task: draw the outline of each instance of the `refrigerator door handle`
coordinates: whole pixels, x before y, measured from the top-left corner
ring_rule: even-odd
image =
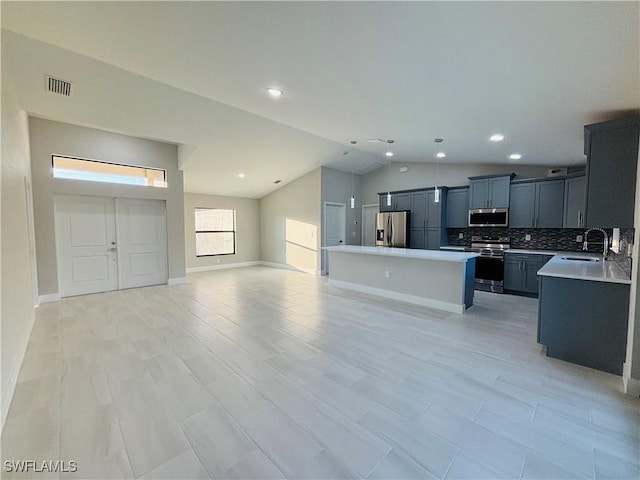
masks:
[[[390,218],[391,229],[390,234],[390,246],[393,247],[394,247],[394,225],[393,218],[391,215]]]

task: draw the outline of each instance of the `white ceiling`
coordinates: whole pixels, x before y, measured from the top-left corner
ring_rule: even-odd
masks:
[[[279,178],[285,183],[322,164],[350,171],[363,171],[387,162],[383,155],[386,145],[362,143],[365,138],[394,138],[395,162],[433,161],[434,137],[443,137],[447,163],[507,163],[510,152],[522,153],[521,163],[553,166],[585,163],[582,151],[582,125],[640,109],[640,2],[25,2],[2,2],[2,28],[21,35],[4,34],[2,38],[23,108],[34,115],[179,143],[187,191],[259,198],[278,187],[271,182]],[[43,90],[45,72],[75,82],[72,99],[53,98]],[[276,101],[263,92],[271,85],[281,87],[286,94]],[[507,137],[502,144],[489,144],[487,137],[498,131]],[[358,139],[357,150],[343,157],[351,139]],[[239,171],[247,173],[244,181],[236,178]]]

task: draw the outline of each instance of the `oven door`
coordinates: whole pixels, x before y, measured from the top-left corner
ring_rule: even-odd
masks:
[[[483,255],[476,257],[475,278],[475,288],[479,290],[483,290],[502,293],[504,281],[504,256],[494,256]]]

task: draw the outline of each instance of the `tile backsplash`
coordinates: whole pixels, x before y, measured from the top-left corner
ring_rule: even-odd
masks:
[[[584,235],[585,229],[545,229],[490,228],[451,228],[447,229],[449,245],[456,246],[470,246],[472,236],[511,237],[511,248],[559,251],[582,251],[583,243],[575,241],[578,235]],[[634,229],[621,229],[620,238],[620,252],[616,254],[612,253],[612,257],[629,276],[631,272],[631,259],[627,255],[627,244],[633,244],[634,238]],[[590,242],[602,242],[602,235],[592,231],[589,236]],[[597,253],[602,251],[602,246],[594,243],[589,245],[588,251]],[[610,239],[612,235],[612,229],[605,229]],[[531,235],[531,240],[525,240],[526,235]],[[464,235],[462,239],[458,238],[460,234]]]

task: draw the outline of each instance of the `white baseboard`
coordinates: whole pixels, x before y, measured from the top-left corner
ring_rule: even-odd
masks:
[[[640,380],[632,378],[627,378],[623,377],[623,381],[625,393],[633,397],[640,397]]]
[[[464,313],[465,309],[464,305],[455,304],[417,296],[367,286],[336,280],[328,279],[328,285],[342,288],[392,299],[446,311],[460,314]]]
[[[286,264],[277,263],[271,262],[261,261],[260,263],[261,265],[270,267],[290,270],[315,275],[321,275],[320,270],[309,269],[296,267]]]
[[[640,397],[640,380],[635,379],[631,377],[631,371],[630,364],[626,361],[623,365],[623,374],[622,376],[623,380],[623,384],[625,393],[631,396],[636,397]]]
[[[48,303],[58,301],[62,298],[61,297],[59,293],[55,293],[53,294],[39,295],[38,298],[38,305],[45,303]]]
[[[186,277],[179,277],[177,278],[169,278],[167,282],[167,283],[169,286],[182,284],[186,283],[187,280]]]
[[[263,263],[259,261],[251,261],[249,262],[242,262],[223,264],[219,264],[206,266],[196,267],[191,267],[186,269],[186,273],[192,273],[208,271],[217,270],[248,267],[251,266],[257,266]]]

